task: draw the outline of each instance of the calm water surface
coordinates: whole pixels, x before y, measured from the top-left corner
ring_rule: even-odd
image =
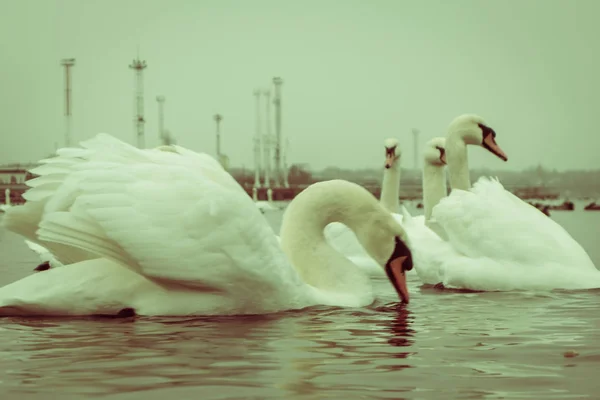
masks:
[[[171,399],[361,398],[452,399],[553,399],[600,398],[600,291],[533,293],[452,293],[422,288],[414,275],[408,285],[412,293],[410,307],[400,307],[389,283],[383,280],[374,281],[379,297],[377,303],[365,309],[343,309],[323,307],[263,316],[214,318],[60,319],[11,318],[0,320],[0,399],[57,398],[162,399],[169,395]],[[30,274],[39,261],[18,236],[0,230],[0,286]],[[597,240],[600,230],[600,213],[577,211],[553,213],[553,218],[563,225],[589,252],[596,264],[600,266],[600,251]],[[278,231],[281,214],[268,215],[269,222]]]

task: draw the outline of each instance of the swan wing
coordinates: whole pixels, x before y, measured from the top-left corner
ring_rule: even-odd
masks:
[[[564,265],[576,265],[582,268],[595,268],[591,260],[585,251],[561,226],[538,210],[504,189],[498,180],[482,177],[475,183],[471,191],[454,190],[433,209],[433,217],[446,233],[449,241],[458,252],[472,258],[487,257],[496,260],[502,260],[522,265],[542,265],[546,263],[556,263]]]
[[[95,258],[98,256],[86,251],[57,243],[43,241],[36,234],[50,198],[54,200],[50,207],[66,211],[73,199],[58,198],[62,201],[56,201],[57,189],[63,185],[65,180],[78,165],[88,161],[94,157],[101,157],[106,151],[118,145],[119,141],[107,134],[100,134],[89,142],[93,145],[85,147],[88,143],[84,141],[84,148],[65,148],[57,150],[57,156],[39,161],[39,165],[28,171],[39,177],[25,181],[30,189],[22,196],[27,202],[23,205],[13,207],[3,220],[2,225],[7,229],[21,235],[31,242],[38,243],[46,247],[51,254],[68,264]],[[75,193],[75,191],[68,191],[68,193]]]
[[[140,150],[106,135],[99,135],[82,145],[95,151],[82,163],[77,164],[48,201],[38,234],[42,240],[80,248],[102,257],[117,261],[152,279],[173,282],[193,287],[218,286],[224,289],[251,281],[269,286],[299,282],[299,277],[282,252],[272,230],[239,184],[210,157],[177,147],[177,152]]]

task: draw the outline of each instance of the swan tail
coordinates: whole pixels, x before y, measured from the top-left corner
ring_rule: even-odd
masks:
[[[489,195],[496,196],[500,195],[504,193],[505,189],[497,177],[490,177],[482,176],[474,183],[470,191],[477,194],[484,195]]]

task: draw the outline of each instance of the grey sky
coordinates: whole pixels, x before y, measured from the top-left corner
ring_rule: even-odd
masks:
[[[538,163],[561,170],[598,167],[600,137],[596,117],[600,109],[599,89],[600,31],[600,0],[362,0],[125,0],[0,0],[0,36],[2,67],[0,78],[0,163],[37,160],[63,144],[63,72],[58,59],[75,56],[74,79],[74,140],[79,141],[104,131],[134,144],[133,111],[133,71],[127,68],[140,45],[140,56],[149,63],[145,72],[146,144],[158,145],[156,94],[167,97],[165,123],[183,147],[215,154],[213,113],[223,113],[223,146],[233,165],[252,166],[251,138],[255,128],[253,88],[268,87],[273,76],[283,77],[283,133],[291,139],[289,163],[308,162],[313,167],[378,167],[383,161],[383,140],[394,135],[402,142],[404,166],[413,166],[411,126],[421,129],[421,144],[433,136],[443,135],[449,122],[460,113],[480,113],[498,133],[497,139],[510,158],[506,165],[480,149],[471,149],[472,167],[521,169]]]

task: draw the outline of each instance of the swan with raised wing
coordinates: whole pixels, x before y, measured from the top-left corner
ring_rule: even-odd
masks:
[[[46,160],[36,172],[39,176],[24,195],[28,203],[45,205],[37,234],[40,241],[81,249],[98,257],[29,276],[0,289],[0,315],[213,315],[263,313],[321,305],[359,307],[371,304],[375,298],[369,277],[324,241],[323,228],[330,222],[339,221],[352,228],[364,247],[386,272],[402,301],[409,302],[404,271],[412,269],[412,260],[403,229],[367,190],[353,183],[337,180],[313,184],[294,199],[285,211],[281,229],[281,245],[250,198],[236,181],[211,157],[178,147],[176,152],[139,150],[104,133],[82,143],[83,149],[63,149],[57,158]],[[69,171],[58,178],[49,166],[62,163]]]
[[[507,161],[507,156],[495,141],[496,133],[480,116],[468,114],[457,117],[450,125],[446,140],[446,155],[452,191],[433,208],[432,217],[448,236],[448,242],[443,240],[423,224],[416,224],[404,209],[403,225],[411,241],[416,271],[423,283],[434,284],[443,283],[444,287],[480,290],[579,289],[600,287],[600,274],[583,248],[559,225],[537,209],[505,190],[497,180],[483,177],[471,187],[468,168],[467,145],[481,146],[503,160]]]

